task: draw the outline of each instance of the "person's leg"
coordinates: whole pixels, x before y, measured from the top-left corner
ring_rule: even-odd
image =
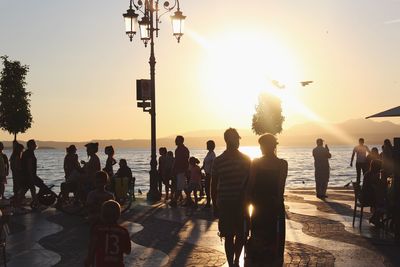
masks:
[[[232,235],[228,235],[226,236],[225,237],[225,242],[224,244],[227,261],[229,266],[233,266],[234,262],[234,250],[235,252],[234,245],[234,236]]]
[[[362,171],[363,177],[364,179],[365,174],[368,170],[368,166],[367,162],[365,162],[361,164]]]
[[[5,185],[2,180],[0,183],[0,197],[3,198],[4,198],[5,186]]]
[[[205,180],[205,186],[206,200],[207,200],[206,205],[208,208],[211,204],[211,195],[210,191],[211,187],[211,175],[209,174],[207,174]]]
[[[316,185],[316,193],[317,197],[321,197],[321,179],[320,177],[316,175],[315,179]]]
[[[234,266],[239,266],[239,261],[241,253],[243,249],[244,243],[244,239],[243,234],[238,234],[235,236],[234,245]]]
[[[194,198],[195,206],[196,208],[198,204],[198,200],[197,191],[199,190],[195,189],[193,190]]]
[[[322,194],[323,196],[327,196],[326,194],[328,186],[329,176],[325,177],[324,178],[322,184]]]
[[[356,174],[357,172],[356,180],[359,185],[360,183],[361,171],[361,167],[360,163],[356,163]]]
[[[279,222],[278,220],[279,226],[279,230],[278,235],[279,239],[278,248],[278,261],[277,259],[278,266],[283,266],[284,260],[285,241],[286,232],[285,213],[284,211],[279,218]]]

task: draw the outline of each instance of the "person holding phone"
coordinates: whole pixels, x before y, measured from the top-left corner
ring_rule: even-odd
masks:
[[[330,171],[329,160],[331,157],[329,150],[328,145],[323,146],[324,140],[319,137],[316,141],[317,146],[313,150],[314,163],[315,169],[316,192],[316,197],[322,199],[327,198],[326,192],[328,185],[330,175]]]

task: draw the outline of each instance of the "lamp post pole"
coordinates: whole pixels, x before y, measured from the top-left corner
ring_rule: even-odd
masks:
[[[150,56],[149,61],[150,69],[151,91],[151,108],[150,112],[151,120],[151,159],[150,164],[151,168],[150,173],[150,190],[148,194],[147,193],[147,198],[152,201],[157,201],[161,199],[161,192],[159,192],[157,185],[158,174],[157,173],[156,145],[156,106],[155,83],[155,68],[156,62],[154,50],[154,25],[153,21],[154,15],[154,4],[153,0],[151,0],[150,5]]]
[[[150,56],[149,60],[150,70],[150,81],[146,80],[150,83],[150,103],[148,102],[149,98],[145,97],[143,88],[137,88],[141,96],[136,98],[141,101],[137,106],[143,108],[143,111],[150,113],[151,119],[151,149],[150,172],[150,189],[147,195],[148,200],[157,201],[161,199],[161,193],[158,189],[158,182],[156,144],[156,105],[155,82],[155,68],[156,62],[154,48],[154,38],[158,36],[160,18],[165,14],[177,8],[176,12],[171,16],[173,28],[173,35],[177,38],[178,44],[183,34],[184,23],[185,17],[180,10],[179,0],[174,0],[174,3],[171,7],[169,1],[163,1],[165,12],[159,15],[159,4],[160,0],[134,0],[130,0],[129,8],[123,16],[125,20],[126,33],[131,41],[136,33],[136,24],[139,24],[141,39],[147,47],[148,42],[150,42]],[[138,14],[135,13],[134,8],[143,14],[142,20],[138,21]]]

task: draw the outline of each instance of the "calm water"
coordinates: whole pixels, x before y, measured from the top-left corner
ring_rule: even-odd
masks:
[[[288,161],[289,167],[287,186],[293,188],[310,187],[314,187],[314,172],[312,152],[313,147],[280,147],[278,151],[278,156]],[[65,150],[51,149],[44,149],[35,151],[38,161],[38,174],[46,183],[55,185],[55,191],[59,192],[59,185],[64,180],[63,165],[63,161],[65,154]],[[115,159],[125,158],[128,162],[128,166],[130,166],[136,179],[136,188],[140,188],[144,192],[148,191],[149,185],[149,171],[150,151],[146,149],[120,149],[116,151]],[[343,146],[330,147],[332,158],[330,161],[331,171],[330,186],[343,186],[355,177],[355,169],[349,168],[349,163],[353,147]],[[258,147],[242,147],[241,150],[252,158],[260,156],[260,152]],[[201,149],[190,149],[191,155],[199,158],[201,162],[208,151]],[[6,189],[8,197],[12,189],[12,180],[11,175],[8,178],[8,183]],[[88,160],[84,150],[78,150],[79,160]],[[103,153],[98,153],[101,160],[102,166],[104,166],[106,157]],[[225,148],[216,148],[216,154],[218,155],[222,153]],[[10,157],[11,151],[6,150],[5,153]],[[117,169],[118,165],[114,165],[114,173]]]

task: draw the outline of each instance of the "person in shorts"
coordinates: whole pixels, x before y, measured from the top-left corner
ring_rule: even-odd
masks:
[[[108,174],[103,171],[98,171],[95,176],[95,189],[88,194],[86,204],[89,212],[88,219],[91,224],[95,224],[99,222],[101,209],[103,203],[108,200],[114,200],[114,195],[110,192],[106,191],[106,187],[108,180]]]
[[[182,196],[182,191],[186,189],[187,178],[186,174],[188,170],[189,151],[184,144],[184,136],[177,136],[175,140],[177,147],[175,151],[175,159],[174,163],[173,172],[176,178],[175,191],[174,197],[169,204],[176,207],[178,198]]]
[[[123,254],[130,254],[131,250],[131,244],[129,232],[124,227],[120,226],[117,222],[120,216],[120,205],[115,200],[109,200],[104,202],[101,208],[101,223],[100,223],[93,227],[91,232],[88,251],[88,255],[85,261],[85,267],[124,267]]]
[[[240,137],[236,129],[230,128],[224,132],[224,139],[226,143],[226,150],[219,156],[215,158],[212,169],[211,186],[211,192],[214,214],[219,217],[218,225],[220,236],[225,238],[225,250],[227,259],[229,266],[239,266],[239,259],[244,243],[244,216],[245,212],[244,193],[249,174],[251,161],[249,157],[242,153],[238,150]]]

